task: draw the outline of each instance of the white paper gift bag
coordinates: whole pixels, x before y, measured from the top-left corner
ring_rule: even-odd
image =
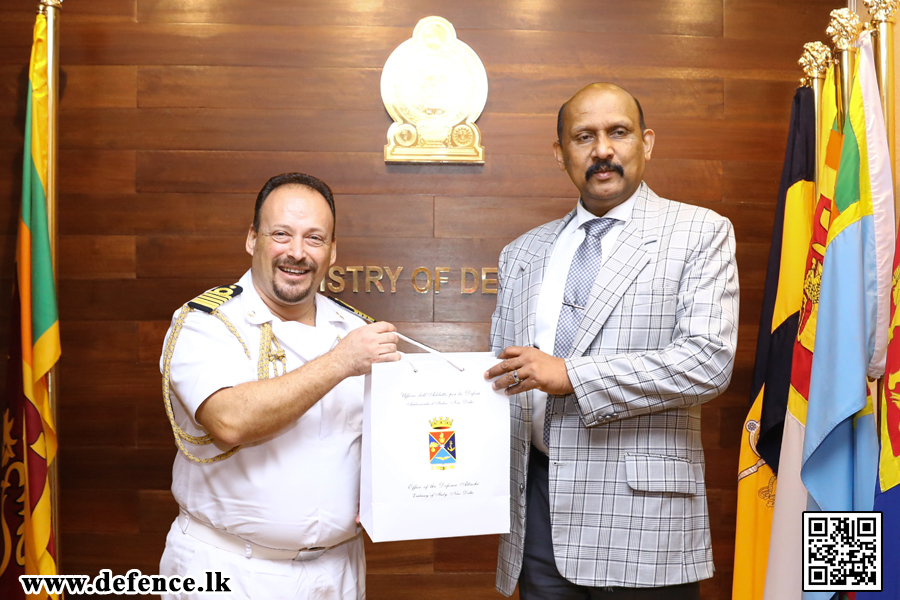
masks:
[[[510,506],[509,502],[510,420],[508,397],[501,391],[494,391],[482,374],[498,361],[492,353],[449,353],[444,355],[454,364],[434,354],[406,354],[400,362],[375,364],[366,382],[363,435],[360,516],[363,525],[374,542],[509,533]]]

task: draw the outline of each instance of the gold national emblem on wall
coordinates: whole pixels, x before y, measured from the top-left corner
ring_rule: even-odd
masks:
[[[394,122],[389,128],[384,153],[386,162],[425,163],[467,162],[480,164],[484,162],[484,149],[481,143],[481,134],[475,123],[486,105],[488,86],[486,71],[477,54],[467,45],[458,39],[453,25],[443,17],[431,16],[418,21],[411,38],[396,48],[385,63],[381,81],[381,91],[384,104]]]

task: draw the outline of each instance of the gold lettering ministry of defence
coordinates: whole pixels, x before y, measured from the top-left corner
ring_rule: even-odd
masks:
[[[473,294],[478,292],[489,295],[498,293],[498,269],[494,267],[484,267],[479,270],[471,267],[460,267],[458,280],[456,270],[450,267],[439,266],[432,269],[420,265],[411,271],[410,275],[405,276],[402,284],[412,286],[416,293],[424,294],[432,292],[436,294],[452,292],[458,288],[460,294]],[[392,268],[388,266],[356,265],[343,266],[333,265],[319,287],[320,292],[342,293],[346,288],[355,293],[363,292],[397,293],[401,275],[404,271],[403,265]]]
[[[384,154],[386,162],[417,163],[484,163],[484,149],[481,143],[481,133],[475,123],[486,105],[488,84],[486,71],[478,55],[466,44],[458,39],[453,25],[443,17],[431,16],[418,21],[411,38],[396,48],[385,63],[381,80],[381,92],[385,108],[394,121],[388,130]]]

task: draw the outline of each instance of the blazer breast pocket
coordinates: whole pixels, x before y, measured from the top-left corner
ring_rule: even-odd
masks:
[[[695,466],[692,462],[676,457],[661,455],[629,453],[624,455],[627,483],[632,490],[644,492],[665,492],[691,495],[696,494],[697,490],[695,471]]]
[[[607,324],[616,329],[619,349],[637,351],[658,349],[670,343],[675,329],[678,304],[677,286],[652,284],[639,285],[625,295],[616,312],[616,318]]]
[[[678,282],[661,279],[655,279],[651,282],[637,282],[628,295],[630,298],[631,307],[654,306],[662,307],[665,306],[670,306],[674,307],[677,302],[678,296]]]

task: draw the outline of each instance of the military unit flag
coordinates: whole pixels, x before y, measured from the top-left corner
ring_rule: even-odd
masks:
[[[738,480],[738,520],[735,545],[733,600],[762,600],[775,496],[777,460],[779,454],[790,383],[791,356],[797,333],[805,262],[811,236],[812,216],[815,205],[815,99],[811,88],[797,88],[793,102],[787,148],[776,209],[775,224],[769,258],[751,396],[752,405],[743,429]],[[763,448],[768,437],[768,454]]]

